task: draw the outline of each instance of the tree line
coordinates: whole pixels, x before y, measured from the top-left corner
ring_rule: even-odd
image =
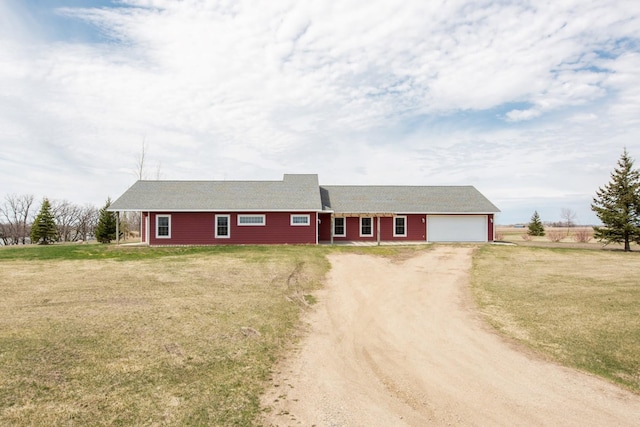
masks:
[[[115,213],[106,211],[112,202],[109,198],[101,209],[91,205],[79,205],[64,200],[60,201],[44,198],[39,209],[34,205],[35,196],[29,194],[8,194],[0,202],[0,245],[14,245],[34,243],[75,242],[95,240],[104,244],[116,239],[116,223],[117,219]],[[140,212],[124,212],[119,216],[119,225],[120,237],[128,238],[140,230],[141,222]],[[146,166],[146,156],[147,146],[146,139],[143,139],[140,154],[135,160],[135,168],[134,172],[138,180],[147,179]],[[156,170],[156,179],[160,179],[160,163]]]
[[[74,242],[84,242],[95,239],[106,243],[115,239],[115,213],[105,211],[111,203],[109,199],[101,209],[91,205],[78,205],[65,200],[50,200],[45,197],[39,206],[35,203],[35,197],[30,194],[8,194],[0,202],[0,245],[16,245],[34,243]],[[125,238],[131,231],[137,231],[140,227],[140,213],[128,213],[120,217],[120,231]]]

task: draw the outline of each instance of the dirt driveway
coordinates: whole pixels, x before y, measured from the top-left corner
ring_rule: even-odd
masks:
[[[287,426],[383,426],[470,425],[628,426],[640,424],[640,397],[594,377],[548,363],[519,349],[503,340],[489,329],[475,312],[469,296],[468,283],[472,248],[459,246],[438,246],[404,262],[396,262],[383,258],[364,255],[344,254],[331,256],[332,269],[326,287],[319,296],[320,302],[308,317],[309,333],[275,376],[273,387],[264,397],[263,405],[271,408],[264,421],[264,425]]]

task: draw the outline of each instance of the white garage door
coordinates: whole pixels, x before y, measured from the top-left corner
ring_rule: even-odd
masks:
[[[487,224],[487,215],[427,215],[427,240],[431,242],[486,242],[488,233]]]

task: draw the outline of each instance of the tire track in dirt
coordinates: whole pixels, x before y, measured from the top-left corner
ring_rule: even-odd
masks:
[[[519,351],[491,331],[476,314],[469,301],[468,282],[472,251],[472,247],[439,245],[413,258],[400,263],[384,258],[364,255],[342,254],[330,256],[332,267],[325,289],[318,294],[319,303],[308,317],[309,333],[274,377],[274,387],[263,397],[263,406],[270,409],[263,420],[265,425],[284,426],[410,426],[447,425],[561,425],[566,426],[605,425],[636,426],[640,419],[640,397],[595,377],[549,363]]]

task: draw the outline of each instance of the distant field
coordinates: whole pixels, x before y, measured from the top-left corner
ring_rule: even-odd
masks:
[[[634,252],[570,249],[557,244],[553,248],[488,245],[480,248],[474,259],[472,283],[475,295],[487,320],[500,331],[531,348],[567,365],[608,378],[640,393],[640,286],[640,253]]]
[[[557,247],[571,248],[594,249],[603,249],[612,250],[623,249],[623,245],[619,244],[613,244],[605,245],[593,238],[593,227],[573,227],[569,228],[561,227],[545,227],[546,236],[527,236],[528,228],[520,228],[514,227],[498,226],[496,229],[496,240],[514,243],[523,246],[534,246]],[[590,236],[589,242],[580,242],[582,236]],[[632,250],[640,250],[640,246],[632,243]],[[559,241],[555,242],[551,240],[551,237],[556,236],[561,237]]]

